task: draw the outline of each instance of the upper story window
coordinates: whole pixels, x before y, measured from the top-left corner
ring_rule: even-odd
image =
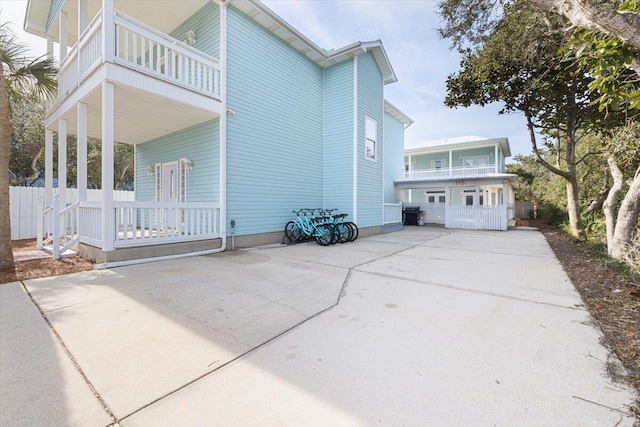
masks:
[[[377,122],[369,117],[365,117],[365,159],[373,161],[376,161],[377,157]]]
[[[484,155],[480,156],[473,156],[463,157],[463,163],[464,167],[479,167],[488,166],[489,164],[489,156],[487,155]]]

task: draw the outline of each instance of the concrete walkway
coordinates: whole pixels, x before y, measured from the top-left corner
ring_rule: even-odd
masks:
[[[542,235],[533,231],[481,232],[413,227],[400,232],[366,238],[349,244],[321,247],[313,243],[286,247],[275,247],[97,271],[0,286],[1,320],[0,425],[59,425],[106,426],[116,421],[122,426],[173,426],[214,425],[237,426],[363,426],[556,425],[631,426],[634,420],[625,414],[636,394],[606,378],[608,353],[598,342],[600,335]]]

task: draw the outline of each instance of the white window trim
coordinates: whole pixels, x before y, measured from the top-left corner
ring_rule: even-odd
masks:
[[[365,136],[364,141],[364,156],[365,160],[371,161],[373,162],[377,162],[378,146],[378,127],[377,121],[365,115],[365,121],[364,132]],[[374,138],[376,139],[371,139],[367,133],[367,125],[370,121],[375,127]],[[367,152],[368,142],[373,142],[373,157],[369,156]]]

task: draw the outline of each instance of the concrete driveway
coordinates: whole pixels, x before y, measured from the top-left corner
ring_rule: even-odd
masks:
[[[0,425],[12,425],[147,426],[332,426],[519,425],[632,426],[627,407],[637,397],[632,390],[611,382],[606,373],[612,362],[576,292],[541,234],[533,231],[481,232],[413,227],[400,232],[366,238],[349,244],[321,247],[314,243],[285,247],[271,247],[62,276],[0,286]]]

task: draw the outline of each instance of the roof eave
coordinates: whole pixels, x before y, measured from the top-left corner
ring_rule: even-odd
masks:
[[[415,121],[390,102],[385,99],[384,102],[385,112],[389,114],[401,123],[403,124],[405,129],[412,125]]]
[[[41,7],[47,10],[48,13],[49,7],[48,2],[28,0],[27,5],[25,16],[23,24],[23,28],[25,32],[41,37],[46,37],[46,23],[41,23],[35,22],[32,18],[34,12],[33,9],[35,7]]]

